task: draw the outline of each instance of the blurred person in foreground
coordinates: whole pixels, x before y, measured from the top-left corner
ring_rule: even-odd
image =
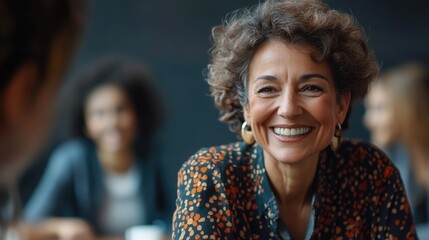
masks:
[[[398,171],[381,151],[369,144],[359,141],[341,140],[342,130],[348,128],[347,117],[352,103],[366,95],[369,82],[377,75],[378,65],[368,45],[363,30],[350,15],[329,9],[322,2],[314,0],[269,0],[254,7],[232,13],[223,24],[215,27],[212,32],[214,43],[211,53],[211,62],[208,67],[208,82],[216,105],[221,111],[221,120],[227,123],[232,131],[241,135],[244,141],[225,145],[201,149],[184,164],[179,172],[176,208],[173,219],[173,239],[179,239],[362,239],[416,239],[414,225],[407,198]]]
[[[72,0],[46,0],[42,1],[28,0],[0,0],[0,141],[0,238],[5,238],[6,231],[18,220],[18,203],[15,186],[20,175],[23,170],[35,156],[38,150],[44,142],[52,117],[52,108],[54,101],[73,51],[73,47],[81,29],[84,5],[82,1]]]
[[[386,151],[400,171],[408,195],[416,226],[417,233],[421,239],[429,239],[429,200],[428,196],[429,188],[429,74],[429,67],[421,63],[415,62],[411,62],[390,69],[381,75],[373,84],[365,102],[366,110],[364,121],[371,134],[371,138],[374,144]]]
[[[167,223],[161,220],[171,219],[171,213],[167,217],[163,182],[159,170],[159,164],[162,154],[156,140],[156,134],[162,122],[163,117],[162,104],[151,77],[143,64],[124,56],[110,56],[99,60],[89,66],[70,83],[64,95],[64,103],[61,109],[66,113],[60,116],[63,121],[62,128],[70,129],[67,141],[57,148],[52,155],[42,179],[26,207],[25,216],[27,221],[33,222],[49,219],[49,231],[59,235],[64,231],[73,231],[73,222],[75,218],[83,220],[89,224],[97,236],[122,238],[128,228],[138,225],[157,224],[166,227]],[[58,228],[56,223],[63,224],[70,221],[69,229]]]

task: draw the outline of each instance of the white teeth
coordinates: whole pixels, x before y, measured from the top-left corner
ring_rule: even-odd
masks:
[[[302,135],[307,133],[312,129],[309,127],[302,127],[298,128],[274,128],[274,132],[279,135],[286,136],[288,137]]]

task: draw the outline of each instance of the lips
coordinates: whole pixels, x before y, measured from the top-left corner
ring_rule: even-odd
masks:
[[[122,140],[123,137],[120,131],[115,130],[112,130],[104,132],[103,137],[104,141],[109,144],[113,144],[115,145],[119,144]]]
[[[312,129],[311,127],[307,127],[289,128],[282,128],[276,127],[272,129],[274,130],[274,132],[278,135],[288,137],[292,137],[304,135],[310,132]]]

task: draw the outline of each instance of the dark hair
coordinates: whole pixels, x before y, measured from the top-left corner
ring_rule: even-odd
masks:
[[[350,15],[329,9],[321,2],[317,0],[268,0],[249,9],[242,9],[231,13],[223,23],[212,30],[213,46],[211,50],[211,62],[208,66],[207,79],[216,106],[221,112],[220,120],[227,123],[231,131],[238,133],[241,125],[244,120],[242,110],[247,103],[247,85],[248,69],[253,56],[259,47],[269,39],[275,39],[287,43],[312,47],[317,51],[317,56],[312,57],[317,61],[327,61],[331,68],[334,76],[337,98],[346,91],[350,90],[352,103],[356,100],[365,96],[369,83],[376,75],[378,71],[378,64],[372,52],[368,47],[367,40],[363,30]],[[343,124],[343,129],[348,128],[348,119]]]
[[[74,78],[70,82],[64,89],[65,92],[59,105],[60,118],[64,120],[65,125],[64,138],[87,138],[85,131],[85,123],[84,110],[86,101],[90,94],[99,87],[112,84],[122,89],[129,98],[133,105],[137,116],[138,131],[136,144],[140,144],[147,145],[151,142],[152,138],[161,125],[163,118],[163,104],[160,97],[155,87],[150,74],[144,64],[134,59],[123,56],[110,56],[101,59],[89,65],[80,73]],[[139,148],[146,146],[136,146]]]
[[[72,47],[81,27],[83,20],[83,16],[84,0],[0,0],[0,99],[3,99],[3,94],[13,78],[12,77],[19,67],[27,61],[31,61],[37,66],[38,74],[38,81],[34,87],[30,89],[24,89],[28,94],[36,93],[39,87],[44,84],[47,67],[49,63],[54,40],[59,36],[64,36],[65,42],[61,42],[64,51]],[[3,239],[8,223],[15,221],[18,214],[15,208],[16,199],[9,193],[5,189],[4,183],[0,182],[0,239]],[[0,124],[3,124],[4,116],[3,109],[0,108]],[[13,203],[13,208],[8,208],[7,203]],[[61,52],[62,56],[69,56]]]
[[[84,18],[82,18],[84,5],[82,0],[1,0],[0,5],[0,92],[2,92],[9,82],[12,75],[21,64],[28,60],[34,61],[38,67],[40,76],[38,81],[43,81],[49,54],[51,50],[53,40],[60,31],[66,30],[76,36]],[[70,45],[74,42],[70,40]]]

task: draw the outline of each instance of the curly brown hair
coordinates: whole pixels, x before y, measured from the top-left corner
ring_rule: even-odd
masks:
[[[242,9],[229,14],[223,24],[216,26],[212,29],[213,46],[211,50],[211,62],[208,66],[207,79],[216,106],[221,112],[220,121],[226,122],[232,132],[239,133],[241,125],[244,121],[243,112],[243,107],[248,103],[247,94],[248,69],[253,56],[260,46],[269,39],[275,39],[290,44],[310,46],[317,51],[318,56],[313,56],[315,61],[326,61],[331,67],[335,81],[335,85],[338,99],[346,91],[350,90],[352,103],[366,95],[370,81],[377,75],[379,66],[372,51],[369,47],[365,33],[352,16],[335,10],[331,10],[324,4],[317,0],[268,0],[249,9]],[[348,116],[343,124],[343,130],[348,128]]]

